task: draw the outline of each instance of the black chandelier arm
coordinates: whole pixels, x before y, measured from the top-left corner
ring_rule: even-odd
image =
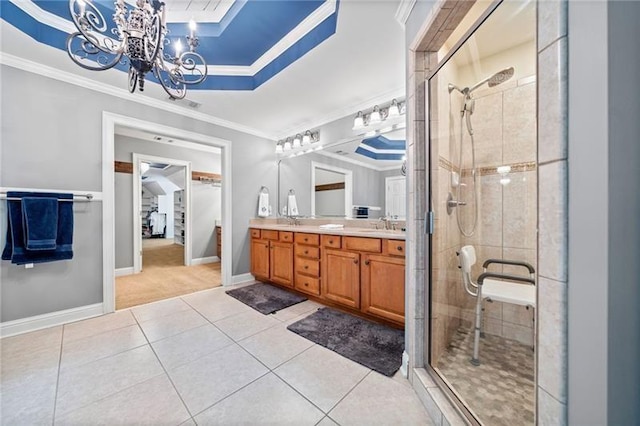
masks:
[[[66,42],[67,52],[69,56],[76,64],[85,69],[96,71],[101,71],[109,69],[120,63],[123,55],[123,51],[116,52],[108,51],[99,48],[95,39],[88,39],[86,35],[80,32],[76,32],[69,35]]]

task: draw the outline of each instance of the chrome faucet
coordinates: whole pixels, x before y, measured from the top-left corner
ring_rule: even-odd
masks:
[[[383,216],[379,218],[379,222],[380,220],[383,224],[383,228],[384,230],[388,230],[389,228],[389,218],[385,216]]]

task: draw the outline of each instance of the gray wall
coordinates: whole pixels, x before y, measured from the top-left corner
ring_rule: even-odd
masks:
[[[261,138],[153,108],[2,65],[1,81],[2,94],[0,186],[51,189],[101,191],[102,112],[106,111],[228,140],[232,142],[232,214],[233,218],[232,241],[232,275],[249,273],[248,220],[255,217],[257,195],[261,185],[275,187],[276,171],[273,143]],[[76,210],[87,209],[75,215],[74,260],[41,265],[31,269],[20,268],[5,261],[0,266],[2,322],[102,302],[102,222],[100,201],[85,205],[77,204]],[[0,219],[3,223],[1,231],[6,230],[6,213]],[[2,232],[0,243],[4,244],[5,233]]]
[[[192,181],[192,258],[196,259],[216,255],[215,221],[220,219],[221,190],[208,184]],[[137,139],[116,134],[115,143],[115,161],[132,162],[132,153],[152,155],[179,160],[190,161],[192,165],[192,170],[211,173],[221,173],[221,161],[220,154],[211,153]],[[133,229],[132,206],[132,174],[116,173],[115,184],[115,242],[116,250],[115,254],[116,268],[133,267],[133,244],[132,237]],[[172,222],[166,226],[173,226]]]
[[[638,193],[640,178],[640,127],[638,120],[640,109],[636,79],[640,72],[640,55],[637,44],[639,37],[640,4],[636,2],[613,1],[609,2],[569,2],[569,279],[569,402],[568,409],[569,425],[633,425],[640,424],[640,365],[640,320],[638,307],[640,274],[640,197]]]

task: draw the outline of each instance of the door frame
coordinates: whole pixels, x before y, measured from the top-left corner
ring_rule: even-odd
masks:
[[[221,260],[221,280],[223,286],[232,285],[232,192],[232,150],[231,141],[160,124],[103,111],[102,118],[102,184],[103,200],[102,204],[103,270],[103,313],[115,312],[115,182],[114,178],[115,174],[114,162],[115,158],[115,136],[116,126],[121,126],[152,133],[159,133],[183,141],[182,145],[206,151],[213,147],[221,149],[222,199],[222,227],[228,231],[222,233],[222,244],[223,256]]]
[[[352,186],[353,178],[353,173],[351,170],[313,161],[312,160],[311,165],[311,215],[315,217],[315,173],[316,169],[322,169],[343,174],[345,175],[345,217],[347,218],[351,217],[353,202],[353,184]]]
[[[191,225],[191,184],[192,166],[190,161],[181,160],[137,153],[133,153],[132,157],[133,167],[133,208],[132,212],[133,216],[133,274],[142,272],[142,237],[141,233],[142,225],[141,211],[142,196],[141,198],[142,186],[141,162],[150,162],[160,163],[183,167],[185,183],[183,203],[184,205],[185,221],[184,226],[185,233],[184,240],[184,266],[191,266],[192,262]],[[175,225],[167,223],[166,227]]]

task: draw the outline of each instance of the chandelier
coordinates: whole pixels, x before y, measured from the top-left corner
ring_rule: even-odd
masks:
[[[92,0],[69,0],[69,6],[72,19],[78,31],[69,35],[66,42],[68,55],[78,65],[88,70],[99,71],[107,70],[119,64],[129,65],[128,80],[129,91],[133,93],[136,88],[143,92],[146,74],[151,72],[172,99],[182,99],[185,95],[187,86],[201,83],[207,76],[207,65],[203,57],[194,51],[199,43],[195,33],[196,25],[193,20],[189,22],[190,34],[186,38],[188,49],[183,52],[180,38],[174,42],[175,55],[167,53],[165,49],[170,43],[167,34],[165,11],[165,3],[158,0],[136,0],[136,6],[127,5],[124,0],[116,0],[112,23],[108,22]]]

